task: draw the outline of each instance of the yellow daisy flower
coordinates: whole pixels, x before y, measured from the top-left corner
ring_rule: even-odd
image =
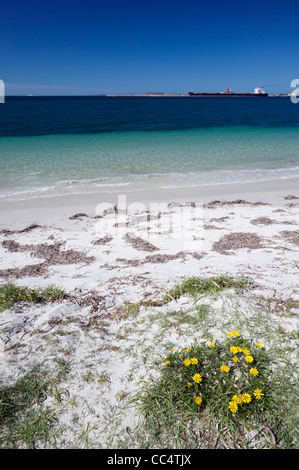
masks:
[[[202,380],[202,378],[200,374],[198,373],[197,373],[193,375],[193,379],[196,383],[200,383]]]
[[[232,402],[233,401],[237,403],[240,403],[241,401],[239,396],[238,395],[234,395],[232,398]]]
[[[254,359],[253,358],[251,355],[247,355],[246,357],[245,355],[245,361],[249,363],[253,362]]]
[[[238,408],[237,402],[235,401],[231,401],[229,404],[229,408],[232,413],[233,413],[237,412]]]
[[[239,359],[236,355],[234,358],[233,356],[233,362],[236,363],[240,360]]]
[[[163,363],[166,365],[168,365],[169,364],[169,360],[167,360]]]
[[[188,359],[186,359],[185,361],[184,359],[184,364],[185,366],[189,366],[191,363],[192,362]]]
[[[229,338],[233,337],[233,333],[229,332],[227,332],[227,337]]]
[[[238,331],[234,330],[232,330],[232,333],[235,334],[233,335],[237,337],[241,335],[240,334]]]
[[[199,405],[202,403],[202,398],[198,396],[195,398],[195,401],[198,406]]]
[[[222,365],[220,368],[221,371],[224,372],[228,372],[229,371],[229,367],[226,365]]]
[[[263,394],[264,395],[260,389],[256,389],[254,392],[254,396],[258,399],[262,399]]]
[[[191,358],[190,360],[192,365],[198,364],[198,359],[196,358]]]
[[[256,368],[251,368],[249,371],[249,373],[255,376],[256,376],[260,373],[259,372]]]
[[[245,393],[241,395],[242,402],[245,403],[250,403],[250,402],[252,399],[250,394],[246,393]]]

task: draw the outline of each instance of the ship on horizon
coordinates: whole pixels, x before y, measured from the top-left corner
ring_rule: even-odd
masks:
[[[229,84],[224,92],[201,92],[199,93],[189,92],[189,96],[196,97],[266,97],[269,95],[259,87],[255,87],[254,92],[242,93],[233,93],[229,86]]]

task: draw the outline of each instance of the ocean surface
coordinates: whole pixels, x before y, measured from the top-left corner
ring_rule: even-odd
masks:
[[[178,189],[223,184],[257,182],[299,177],[299,103],[294,105],[289,98],[232,98],[146,97],[6,97],[5,103],[0,105],[0,201],[13,201],[73,194],[112,193],[126,194],[141,190],[156,191],[167,188]]]

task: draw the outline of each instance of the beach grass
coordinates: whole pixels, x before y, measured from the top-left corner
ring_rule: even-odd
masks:
[[[12,307],[16,304],[20,302],[24,302],[32,304],[35,304],[46,301],[53,301],[60,300],[66,297],[67,295],[65,291],[55,286],[49,286],[43,289],[35,289],[22,286],[17,286],[11,283],[0,285],[0,312],[1,312]]]
[[[184,280],[179,284],[177,284],[160,298],[158,298],[143,300],[137,303],[130,303],[124,306],[124,314],[126,318],[130,316],[137,317],[140,307],[160,307],[174,300],[178,299],[184,295],[192,296],[195,301],[197,300],[200,295],[216,295],[225,290],[230,289],[240,290],[253,288],[255,285],[254,281],[250,278],[238,278],[222,275],[208,278],[190,277]]]
[[[61,367],[55,377],[51,377],[41,366],[35,365],[32,369],[21,376],[13,383],[9,385],[2,385],[0,388],[0,447],[8,449],[11,448],[18,448],[31,449],[42,444],[46,446],[55,446],[55,435],[60,431],[57,425],[56,406],[44,406],[43,402],[47,399],[49,394],[59,396],[58,391],[59,382],[63,374]]]
[[[224,342],[199,344],[195,339],[188,347],[171,352],[165,359],[159,378],[151,378],[135,398],[140,413],[143,418],[135,436],[142,446],[154,448],[296,448],[296,438],[298,431],[298,394],[294,363],[290,365],[285,356],[283,368],[280,359],[272,356],[258,343],[250,342],[241,336],[234,337],[233,333],[231,338]]]
[[[165,300],[170,300],[177,299],[186,294],[193,296],[197,296],[201,294],[218,293],[226,289],[243,289],[247,288],[254,287],[254,283],[252,279],[246,278],[237,278],[226,276],[221,275],[221,276],[206,278],[191,277],[186,279],[182,283],[177,285],[173,288],[168,291],[165,295]]]

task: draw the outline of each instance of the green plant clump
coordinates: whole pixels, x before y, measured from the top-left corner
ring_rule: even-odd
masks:
[[[254,281],[250,278],[237,278],[226,276],[218,276],[205,279],[203,278],[192,277],[184,280],[182,284],[176,286],[168,292],[165,296],[165,300],[177,299],[183,295],[188,294],[192,296],[195,296],[199,294],[212,293],[218,293],[223,290],[232,288],[239,289],[246,289],[255,287]]]
[[[47,444],[54,438],[56,422],[54,410],[47,407],[43,407],[43,403],[52,386],[52,382],[45,372],[36,367],[25,375],[17,380],[13,385],[0,387],[0,448],[34,448],[42,442]]]
[[[256,429],[275,416],[281,417],[281,406],[275,395],[275,383],[272,379],[271,360],[264,348],[261,344],[245,339],[238,331],[234,330],[228,333],[224,342],[215,341],[198,344],[196,337],[190,346],[183,349],[176,350],[172,349],[162,365],[160,379],[150,380],[139,394],[139,405],[151,432],[155,437],[164,435],[165,439],[161,445],[171,442],[172,446],[191,446],[190,435],[194,436],[199,428],[203,428],[208,423],[217,423],[217,435],[233,436],[237,429]],[[198,447],[198,441],[192,445]]]
[[[57,287],[53,286],[49,286],[43,289],[34,289],[26,287],[18,286],[11,284],[5,284],[0,286],[0,312],[10,308],[15,304],[19,302],[25,302],[34,304],[49,300],[53,301],[65,298],[67,295],[63,290]]]
[[[206,406],[216,409],[226,415],[238,413],[238,416],[244,417],[254,413],[258,413],[265,408],[265,404],[269,401],[270,384],[269,375],[269,361],[262,345],[251,344],[236,331],[228,332],[228,337],[226,343],[213,342],[203,345],[199,345],[196,339],[189,347],[177,352],[172,350],[164,363],[163,375],[168,376],[169,380],[175,381],[180,384],[179,390],[184,394],[179,398],[195,411]]]

